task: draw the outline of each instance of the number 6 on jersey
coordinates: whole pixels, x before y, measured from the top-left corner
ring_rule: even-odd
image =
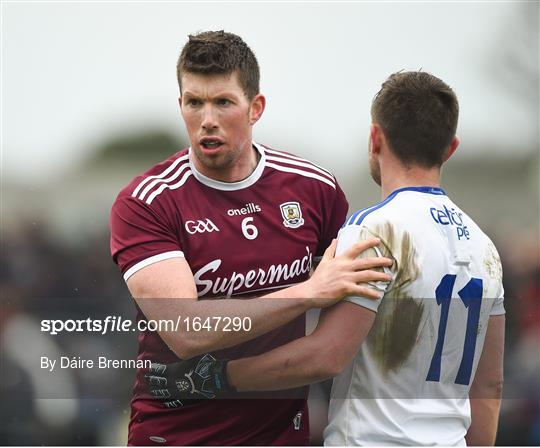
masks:
[[[253,224],[252,223],[254,219],[253,217],[246,217],[242,222],[241,224],[242,232],[246,239],[251,240],[252,240],[256,239],[258,235],[258,231],[257,227]]]

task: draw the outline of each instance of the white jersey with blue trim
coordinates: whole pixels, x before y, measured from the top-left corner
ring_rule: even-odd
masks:
[[[329,424],[325,431],[325,445],[465,445],[464,437],[471,422],[468,394],[482,350],[490,315],[504,314],[501,264],[498,254],[492,242],[471,219],[448,198],[442,189],[431,187],[409,187],[395,191],[382,202],[352,215],[346,222],[338,236],[338,255],[358,241],[374,235],[382,240],[376,253],[394,259],[394,265],[386,271],[394,278],[391,282],[375,285],[385,292],[381,300],[375,301],[360,297],[351,297],[344,299],[377,312],[374,324],[355,357],[345,370],[334,379],[329,412]]]

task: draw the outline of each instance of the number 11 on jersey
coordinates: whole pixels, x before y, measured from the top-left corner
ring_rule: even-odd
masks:
[[[471,278],[467,284],[458,292],[458,295],[468,311],[463,355],[455,381],[456,384],[468,385],[470,382],[476,344],[478,325],[480,314],[483,285],[482,279],[476,278]],[[450,303],[456,279],[456,275],[450,274],[446,274],[441,280],[435,292],[437,303],[441,308],[441,314],[439,323],[438,336],[435,349],[427,376],[425,381],[440,381],[441,360],[447,324],[449,315]]]

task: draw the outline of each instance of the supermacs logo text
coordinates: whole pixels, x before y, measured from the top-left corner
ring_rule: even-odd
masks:
[[[208,263],[197,271],[194,275],[195,282],[197,286],[199,298],[209,293],[216,296],[223,295],[230,297],[235,293],[243,289],[259,289],[266,286],[270,286],[284,280],[289,280],[300,276],[309,273],[312,267],[312,260],[313,256],[308,246],[306,246],[306,255],[300,259],[295,259],[289,264],[283,264],[271,265],[265,270],[261,268],[250,270],[244,273],[233,272],[230,277],[214,277],[213,279],[205,278],[207,274],[217,272],[222,263],[222,259],[216,259]]]

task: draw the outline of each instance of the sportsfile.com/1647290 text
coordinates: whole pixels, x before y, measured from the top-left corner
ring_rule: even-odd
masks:
[[[88,317],[84,319],[45,319],[41,320],[41,331],[52,335],[56,335],[63,332],[97,332],[103,335],[110,332],[151,331],[197,331],[250,332],[252,325],[250,317],[230,316],[213,316],[209,317],[191,316],[184,317],[178,316],[175,320],[171,319],[147,320],[139,320],[135,322],[129,319],[125,319],[120,316],[108,316],[103,319],[95,319]]]

